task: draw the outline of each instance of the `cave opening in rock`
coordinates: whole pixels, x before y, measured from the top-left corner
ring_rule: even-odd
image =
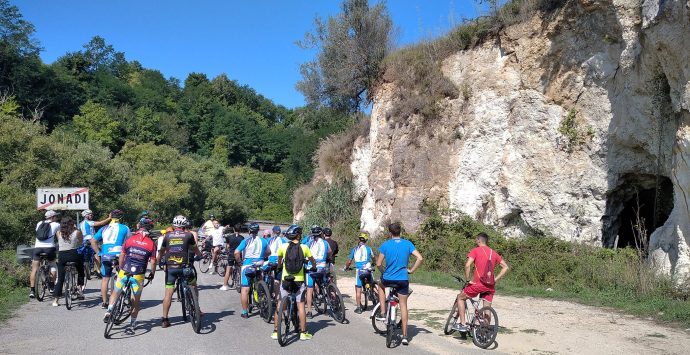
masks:
[[[644,243],[648,242],[651,235],[657,228],[662,226],[668,218],[673,207],[673,186],[671,180],[664,176],[659,176],[657,192],[657,180],[655,175],[641,174],[628,174],[622,179],[623,183],[609,196],[608,207],[612,220],[607,230],[604,231],[604,247],[635,247],[641,243],[636,239],[640,232],[638,225],[644,230]]]

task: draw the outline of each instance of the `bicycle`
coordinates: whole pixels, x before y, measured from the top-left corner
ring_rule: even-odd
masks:
[[[259,315],[268,323],[270,323],[270,319],[273,314],[273,308],[271,298],[272,298],[267,285],[261,276],[261,270],[260,268],[263,262],[258,262],[248,266],[248,270],[244,273],[249,282],[249,302],[248,311],[251,312],[255,306],[259,311]]]
[[[121,290],[111,310],[111,314],[106,324],[104,332],[104,338],[108,339],[110,336],[110,332],[114,325],[119,325],[129,318],[133,310],[132,303],[132,285],[135,281],[131,272],[126,272]],[[146,277],[147,282],[145,281],[140,287],[144,287],[150,283],[150,278]]]
[[[270,310],[273,311],[277,305],[277,301],[279,300],[280,291],[276,289],[275,284],[277,280],[276,276],[277,268],[277,263],[269,263],[267,267],[263,272],[263,282],[267,285],[268,289],[268,293],[270,296]],[[272,317],[267,318],[269,319],[263,319],[268,323],[270,323]],[[272,314],[274,312],[268,312]]]
[[[201,258],[199,261],[199,270],[203,273],[207,273],[210,269],[212,258],[211,252],[209,250],[203,249]]]
[[[288,285],[287,289],[288,295],[282,298],[280,302],[276,320],[278,324],[277,330],[278,338],[278,343],[283,347],[288,344],[288,338],[290,334],[291,326],[294,328],[295,337],[299,337],[299,320],[297,302],[296,297],[300,287],[296,284],[294,276],[288,274],[283,281]]]
[[[79,293],[79,287],[77,284],[77,277],[76,262],[67,262],[65,265],[63,289],[63,294],[65,298],[65,305],[67,310],[72,310],[73,301],[78,297]]]
[[[178,298],[181,302],[183,319],[186,323],[189,320],[195,333],[199,334],[201,327],[201,313],[198,300],[198,295],[196,291],[189,283],[189,279],[196,279],[197,275],[195,268],[192,265],[188,264],[182,268],[183,277],[178,278],[176,281],[176,289],[178,292]]]
[[[232,269],[232,273],[231,278],[232,286],[239,294],[241,291],[241,264],[236,262]]]
[[[369,300],[374,308],[379,302],[376,288],[376,284],[374,280],[374,270],[370,268],[364,268],[359,276],[362,285],[363,301],[363,310],[367,310],[368,305]]]
[[[39,253],[39,267],[36,272],[34,283],[35,292],[36,299],[40,302],[42,302],[48,289],[54,287],[54,282],[51,277],[47,259],[47,253]]]
[[[389,291],[385,303],[387,311],[385,320],[381,321],[376,318],[380,316],[380,303],[376,304],[373,309],[370,317],[372,321],[372,325],[377,334],[386,334],[386,347],[391,348],[392,342],[398,330],[402,328],[402,317],[398,318],[398,314],[400,314],[400,308],[397,288],[393,287],[388,287]],[[377,324],[377,322],[381,322],[384,324]],[[411,289],[408,296],[412,293]]]
[[[495,341],[498,332],[499,326],[497,313],[492,307],[488,306],[480,307],[485,301],[485,294],[481,294],[476,297],[466,299],[466,323],[469,324],[469,333],[473,339],[473,343],[478,347],[485,349],[492,345]],[[444,334],[450,335],[456,331],[454,328],[457,323],[457,301],[454,302],[444,327]],[[464,285],[463,290],[469,283],[457,276],[453,276],[458,282]]]
[[[325,314],[326,312],[330,313],[331,317],[339,323],[345,323],[345,308],[341,293],[336,285],[334,284],[331,272],[328,270],[321,270],[323,271],[308,272],[309,276],[314,280],[315,286],[319,287],[317,292],[316,289],[313,296],[313,303],[316,310],[320,313]]]
[[[228,259],[229,253],[226,249],[222,249],[220,253],[218,254],[217,259],[217,263],[215,266],[215,270],[217,274],[221,277],[225,277],[226,268],[228,264]]]

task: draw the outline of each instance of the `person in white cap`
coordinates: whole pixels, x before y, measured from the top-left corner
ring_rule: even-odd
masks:
[[[45,253],[51,272],[51,280],[48,280],[52,290],[57,275],[56,262],[56,254],[55,235],[61,226],[58,220],[59,214],[54,211],[50,210],[45,212],[45,219],[37,223],[36,228],[36,235],[31,266],[30,283],[30,298],[35,298],[35,280],[40,260],[40,255]]]

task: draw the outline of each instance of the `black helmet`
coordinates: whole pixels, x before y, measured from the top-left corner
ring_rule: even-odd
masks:
[[[321,235],[323,231],[321,227],[317,225],[313,225],[311,226],[310,235],[314,236],[318,236]]]
[[[257,223],[251,223],[248,228],[249,232],[255,234],[259,232],[260,228],[259,224]]]
[[[324,235],[330,237],[332,234],[332,230],[329,228],[324,228],[323,231]]]
[[[139,227],[139,228],[143,228],[148,231],[152,229],[154,225],[153,221],[151,219],[144,217],[145,218],[141,218],[138,223]]]
[[[294,224],[290,226],[289,226],[285,233],[288,238],[292,239],[296,236],[298,237],[302,235],[303,231],[302,227],[298,225]]]
[[[214,214],[209,214],[208,219],[211,220],[215,220],[216,218]]]
[[[116,209],[110,212],[110,217],[114,219],[120,219],[124,216],[124,212],[123,211],[119,209]]]

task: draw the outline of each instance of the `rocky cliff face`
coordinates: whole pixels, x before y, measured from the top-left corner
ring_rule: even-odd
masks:
[[[425,120],[420,117],[390,118],[390,112],[396,106],[395,82],[383,84],[377,92],[368,136],[357,139],[353,150],[351,168],[357,190],[364,196],[361,220],[364,229],[377,234],[386,219],[401,220],[407,230],[415,230],[423,219],[419,209],[424,201],[433,201],[458,210],[517,236],[529,233],[546,233],[568,240],[608,246],[636,245],[632,225],[643,226],[648,231],[652,258],[670,272],[690,273],[690,166],[690,0],[573,0],[546,18],[537,17],[502,30],[499,36],[473,49],[455,53],[443,61],[443,74],[464,92],[459,98],[438,103],[443,110],[438,120]]]

